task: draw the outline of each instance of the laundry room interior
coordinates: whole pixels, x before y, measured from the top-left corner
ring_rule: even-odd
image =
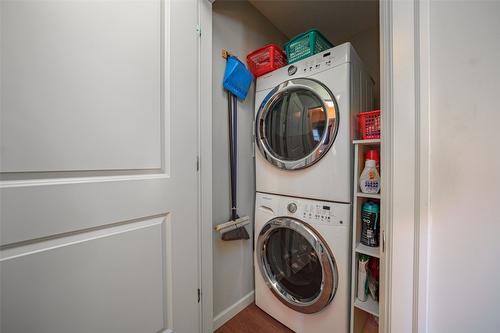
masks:
[[[496,207],[500,201],[500,157],[497,140],[500,115],[497,105],[500,88],[500,1],[446,0],[77,0],[0,0],[0,333],[444,333],[499,332],[500,224]]]
[[[214,329],[220,333],[237,332],[246,326],[249,331],[270,332],[383,332],[384,263],[380,261],[380,236],[384,229],[379,182],[378,189],[361,190],[359,178],[364,170],[367,156],[376,160],[377,181],[380,182],[381,129],[380,124],[380,35],[378,1],[217,1],[212,4],[212,61],[213,191],[212,220],[215,227],[225,221],[231,209],[230,158],[231,143],[228,134],[228,95],[223,83],[228,56],[235,56],[251,70],[264,65],[260,72],[253,72],[254,79],[246,97],[237,101],[237,205],[239,216],[247,215],[250,223],[244,226],[251,238],[247,240],[222,240],[220,232],[213,231],[213,301]],[[260,269],[257,256],[261,247],[273,248],[265,241],[257,242],[267,213],[274,217],[285,216],[305,217],[315,206],[322,207],[313,213],[322,216],[343,216],[344,234],[326,251],[332,254],[335,287],[322,306],[306,308],[305,303],[321,303],[324,292],[310,290],[303,305],[298,301],[300,284],[314,284],[313,263],[303,263],[310,272],[301,277],[292,267],[270,268],[269,261],[262,265],[270,270],[267,274]],[[324,82],[320,86],[326,85],[325,95],[333,95],[332,102],[316,91],[312,96],[321,96],[324,102],[313,104],[311,96],[292,93],[286,103],[302,104],[281,117],[290,117],[303,109],[316,110],[306,126],[318,127],[302,134],[303,138],[279,138],[273,147],[259,147],[259,105],[271,89],[285,81],[299,77],[321,80],[325,75],[344,77],[347,90]],[[341,160],[306,161],[306,166],[294,165],[284,166],[262,157],[274,148],[285,162],[319,153],[314,149],[322,145],[321,136],[335,138],[321,149]],[[311,38],[316,33],[329,44],[291,62],[285,46],[298,37]],[[300,251],[293,248],[301,245],[299,238],[290,233],[273,232],[283,248],[276,256],[285,262],[289,256],[300,257]],[[371,243],[362,237],[362,214],[369,215],[375,215],[376,233]],[[312,147],[300,147],[305,151],[286,156],[287,150],[276,146],[287,144],[297,145],[299,140],[309,140]],[[337,229],[330,237],[327,224],[321,221],[315,231],[321,238],[338,237],[343,231]],[[272,70],[283,71],[292,64],[297,73],[283,75],[275,82],[267,78]],[[324,71],[330,67],[342,66],[346,61],[355,64],[345,72]],[[346,196],[338,196],[321,188],[345,188]],[[331,277],[322,266],[319,288]],[[366,118],[373,122],[366,126],[368,133],[362,133],[361,118]],[[252,312],[268,316],[249,324]],[[336,126],[347,126],[347,132],[326,133]],[[285,109],[285,102],[280,103],[269,115]],[[278,53],[270,64],[268,51]],[[286,300],[287,292],[296,297],[295,301]],[[291,213],[287,206],[293,207],[301,216]],[[314,174],[306,173],[309,168],[319,170]],[[287,126],[293,132],[293,125],[285,123],[277,126]],[[272,274],[287,275],[273,280]],[[258,63],[249,64],[252,54]],[[270,127],[272,119],[261,122]],[[271,284],[280,285],[278,289],[272,291]],[[326,110],[323,105],[333,104],[333,108]],[[334,123],[326,126],[317,124],[330,121]],[[281,55],[285,62],[281,63],[275,58]],[[301,251],[313,251],[310,246]],[[315,71],[323,74],[315,78]],[[340,202],[348,207],[345,212]],[[314,226],[314,221],[303,220]],[[357,115],[365,111],[365,117]]]

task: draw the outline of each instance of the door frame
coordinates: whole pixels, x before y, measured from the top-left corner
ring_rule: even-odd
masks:
[[[382,332],[427,332],[427,279],[428,233],[431,220],[429,214],[429,164],[430,160],[429,85],[429,54],[430,44],[429,21],[429,0],[380,0],[381,103],[382,115],[382,152],[381,156],[383,187],[381,194],[383,205],[382,212],[384,220],[382,234],[386,249],[381,258],[385,269],[385,288],[380,295],[384,310],[380,319]],[[199,58],[200,115],[199,119],[200,155],[200,244],[202,300],[202,333],[212,332],[213,319],[212,196],[212,4],[215,0],[199,0],[199,27],[201,31]]]
[[[430,17],[429,0],[380,0],[381,87],[382,131],[382,151],[381,162],[384,167],[382,174],[384,186],[381,193],[383,205],[381,214],[385,220],[383,235],[386,245],[386,250],[383,256],[385,263],[385,290],[380,290],[384,306],[384,316],[380,318],[384,332],[426,332],[428,304],[427,277],[429,227],[431,222],[429,213],[430,167],[430,133],[429,110],[430,67],[429,62],[430,40],[429,21]]]
[[[200,332],[207,333],[213,333],[213,238],[212,201],[212,4],[214,0],[198,0],[198,23],[197,32],[200,36],[199,41],[198,59],[199,87],[198,129],[199,147],[199,206],[199,230],[200,244],[199,248],[200,268],[200,282],[201,294],[200,311],[201,315]]]
[[[198,23],[197,32],[200,36],[199,41],[198,64],[199,80],[198,84],[199,90],[198,124],[199,142],[199,208],[199,256],[200,260],[199,285],[201,289],[200,301],[200,332],[207,333],[213,333],[213,230],[212,207],[212,95],[212,4],[214,0],[198,0]]]

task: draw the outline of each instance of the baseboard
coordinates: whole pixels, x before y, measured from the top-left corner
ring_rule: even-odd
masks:
[[[252,291],[246,295],[235,303],[223,311],[218,315],[214,318],[213,325],[213,330],[216,330],[223,325],[229,320],[246,307],[254,302],[255,297],[255,293],[256,292]]]

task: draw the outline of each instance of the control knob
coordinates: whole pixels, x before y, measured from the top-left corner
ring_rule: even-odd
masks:
[[[297,210],[297,206],[296,204],[292,202],[293,203],[289,203],[287,207],[287,208],[290,213],[295,213]]]

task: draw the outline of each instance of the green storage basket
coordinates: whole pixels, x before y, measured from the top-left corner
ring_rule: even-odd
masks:
[[[326,39],[318,30],[312,29],[308,31],[300,34],[292,39],[288,42],[284,46],[289,64],[293,63],[333,47],[333,44]]]

